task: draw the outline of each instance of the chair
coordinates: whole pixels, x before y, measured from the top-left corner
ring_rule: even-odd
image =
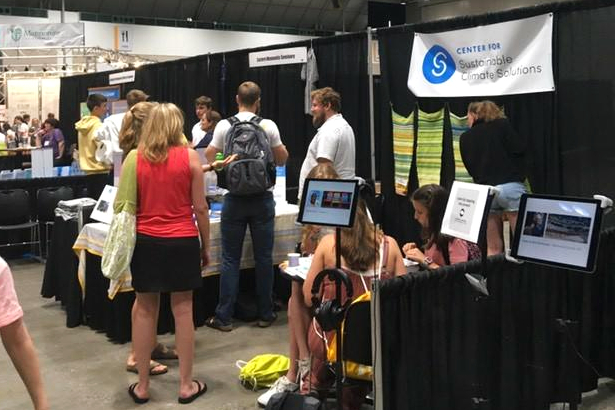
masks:
[[[370,374],[372,370],[371,315],[370,307],[371,303],[370,299],[364,300],[356,300],[347,307],[345,314],[342,332],[342,357],[344,365],[343,386],[355,386],[361,390],[363,396],[372,389],[372,381],[370,377],[356,378],[349,374],[350,367],[355,367],[357,373],[361,373],[361,370],[369,370]],[[371,398],[367,397],[366,403],[373,404]]]
[[[45,244],[45,257],[47,257],[49,253],[49,248],[50,240],[49,229],[53,226],[55,218],[55,209],[60,200],[69,200],[74,198],[73,190],[69,187],[64,186],[62,187],[54,187],[42,188],[37,191],[37,200],[38,234],[39,239],[42,239],[41,230],[41,225],[44,225],[45,229],[45,234],[43,243]]]
[[[29,241],[22,241],[18,240],[11,242],[11,238],[7,236],[7,243],[0,244],[0,248],[26,245],[30,244],[32,249],[38,243],[39,257],[41,254],[41,247],[39,231],[37,230],[38,222],[32,219],[30,213],[30,205],[28,192],[22,189],[15,189],[11,190],[0,190],[0,232],[17,231],[30,229],[30,234]]]

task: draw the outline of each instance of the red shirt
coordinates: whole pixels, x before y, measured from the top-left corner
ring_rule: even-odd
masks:
[[[199,235],[193,217],[191,190],[192,177],[189,162],[188,150],[184,147],[173,147],[169,149],[166,161],[159,163],[151,163],[144,158],[139,151],[137,159],[137,185],[138,203],[136,219],[137,223],[137,233],[158,237],[194,237]]]

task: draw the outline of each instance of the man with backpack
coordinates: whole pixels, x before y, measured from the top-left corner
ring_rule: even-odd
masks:
[[[232,117],[219,122],[214,131],[213,138],[206,151],[206,156],[209,163],[213,162],[217,152],[223,152],[225,158],[236,153],[237,159],[218,173],[218,185],[230,191],[225,195],[221,219],[222,261],[219,296],[219,302],[216,308],[215,315],[206,321],[207,326],[223,331],[231,331],[233,314],[238,291],[240,261],[246,228],[249,225],[252,238],[256,278],[256,286],[258,301],[259,327],[268,327],[276,318],[273,308],[272,296],[273,280],[273,266],[272,255],[274,236],[275,203],[272,192],[275,181],[275,165],[284,165],[288,157],[288,153],[280,138],[278,127],[273,121],[256,116],[260,109],[260,88],[256,83],[248,81],[239,85],[236,97],[239,112]]]

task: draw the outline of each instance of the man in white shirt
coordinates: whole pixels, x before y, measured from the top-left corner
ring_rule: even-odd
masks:
[[[195,112],[196,116],[199,121],[193,126],[191,134],[192,134],[192,146],[194,147],[198,145],[201,140],[205,137],[206,132],[202,130],[200,122],[204,114],[209,111],[213,109],[213,101],[210,97],[206,96],[201,96],[195,99]]]
[[[355,138],[353,130],[341,114],[341,98],[339,93],[329,87],[325,87],[311,92],[312,102],[311,109],[313,125],[319,130],[310,144],[300,172],[298,198],[301,198],[305,178],[314,167],[320,163],[331,162],[341,179],[353,179],[355,175]]]
[[[96,158],[99,162],[103,162],[109,165],[113,165],[113,153],[121,153],[123,152],[119,145],[119,135],[122,123],[125,116],[125,112],[111,115],[104,119],[102,126],[97,130],[96,139],[98,146],[96,153]],[[126,95],[128,110],[136,104],[147,100],[150,97],[142,91],[137,89],[132,89]]]
[[[272,257],[274,233],[275,204],[271,189],[266,192],[243,196],[227,193],[224,197],[220,227],[222,243],[222,266],[221,270],[219,302],[216,308],[215,315],[206,321],[207,326],[223,331],[233,330],[232,321],[238,291],[240,262],[246,227],[250,226],[255,264],[256,288],[258,299],[259,327],[268,327],[277,318],[273,310],[272,295],[274,274]],[[236,99],[238,106],[238,113],[234,116],[240,121],[250,121],[260,110],[260,86],[249,81],[241,84],[238,88]],[[277,125],[272,120],[262,119],[259,124],[265,131],[276,165],[284,165],[288,157],[288,153],[281,140]],[[205,153],[208,163],[212,163],[217,152],[223,151],[232,124],[226,119],[219,122],[214,131],[213,138]]]

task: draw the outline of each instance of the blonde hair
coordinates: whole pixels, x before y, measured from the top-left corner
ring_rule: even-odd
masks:
[[[125,114],[119,134],[119,145],[125,156],[133,149],[137,147],[141,134],[143,125],[145,122],[151,110],[158,103],[148,102],[139,102],[133,106]]]
[[[365,209],[365,202],[359,198],[356,211],[354,224],[352,228],[342,228],[341,233],[341,256],[343,256],[348,267],[355,271],[365,271],[373,267],[379,255],[379,247],[383,234],[381,231],[376,229],[370,220]]]
[[[473,102],[468,105],[468,112],[476,115],[477,119],[487,122],[502,118],[507,118],[504,114],[503,109],[498,106],[492,101],[488,100],[483,100],[485,101]]]
[[[306,178],[332,179],[339,179],[339,176],[332,163],[328,162],[320,163],[311,169]]]
[[[144,158],[148,161],[154,163],[164,162],[167,158],[169,148],[183,145],[182,139],[183,133],[184,119],[182,111],[175,105],[171,103],[160,103],[153,107],[144,125],[138,146]]]

